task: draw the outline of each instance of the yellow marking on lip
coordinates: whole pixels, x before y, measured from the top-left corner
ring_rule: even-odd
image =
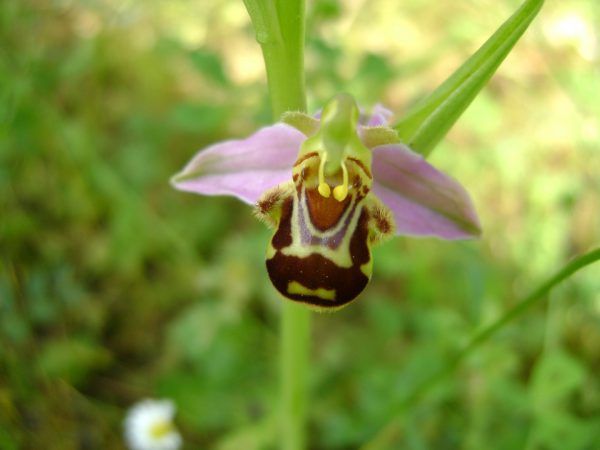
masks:
[[[314,289],[310,289],[295,281],[291,281],[288,283],[287,292],[291,295],[301,295],[312,296],[320,298],[320,299],[334,301],[336,292],[335,290],[330,290],[322,288]]]
[[[331,261],[340,268],[349,268],[353,266],[352,257],[346,243],[350,238],[345,236],[343,242],[338,248],[333,250],[326,246],[321,244],[307,245],[298,244],[294,243],[291,245],[282,249],[281,252],[283,255],[301,258],[306,258],[315,253],[319,254],[325,258]]]
[[[369,261],[362,265],[360,267],[361,272],[368,278],[370,279],[371,278],[373,262],[371,257],[369,260]]]
[[[266,259],[270,259],[274,257],[276,252],[276,250],[271,243],[271,242],[268,243],[266,254]]]

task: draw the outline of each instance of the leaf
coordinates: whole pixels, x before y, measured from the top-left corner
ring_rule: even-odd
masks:
[[[536,365],[533,375],[531,383],[529,387],[530,393],[531,406],[539,411],[540,416],[543,416],[544,411],[560,409],[560,405],[568,400],[568,396],[581,387],[585,377],[585,371],[580,362],[564,351],[556,350],[554,352],[543,356]]]
[[[205,133],[214,132],[227,121],[228,112],[227,108],[223,106],[206,104],[202,103],[187,102],[180,104],[174,108],[169,117],[169,120],[172,127],[180,131],[199,134]]]
[[[242,448],[248,450],[258,450],[266,448],[271,448],[272,444],[275,439],[278,421],[272,416],[267,416],[254,423],[234,428],[231,432],[225,435],[216,446],[217,450],[236,450]]]
[[[98,344],[81,339],[77,340],[71,339],[62,339],[51,341],[46,344],[38,360],[39,367],[44,375],[51,379],[62,379],[72,385],[77,386],[84,382],[87,376],[91,374],[94,370],[105,368],[110,364],[112,357],[109,351]]]
[[[190,60],[196,69],[221,86],[226,86],[230,85],[230,81],[226,73],[221,60],[218,55],[208,50],[199,49],[189,53]]]
[[[526,0],[518,10],[460,67],[433,92],[419,103],[405,116],[394,127],[398,132],[402,141],[414,150],[425,155],[429,154],[440,140],[445,136],[452,126],[486,84],[523,34],[542,7],[544,0]]]

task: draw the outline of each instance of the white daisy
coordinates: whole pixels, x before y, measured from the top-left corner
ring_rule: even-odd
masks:
[[[181,437],[173,423],[173,419],[175,412],[175,407],[172,401],[168,400],[155,400],[147,399],[136,404],[130,409],[124,422],[125,428],[125,438],[130,449],[133,450],[177,450],[181,445]]]

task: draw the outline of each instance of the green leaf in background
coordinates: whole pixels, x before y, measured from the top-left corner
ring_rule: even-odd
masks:
[[[527,0],[522,5],[474,54],[431,94],[420,102],[394,126],[398,132],[401,140],[407,144],[416,151],[425,155],[429,154],[438,142],[442,139],[479,92],[486,84],[523,34],[542,7],[544,0]]]
[[[560,408],[562,404],[567,402],[569,396],[581,386],[585,379],[585,372],[579,361],[564,351],[557,350],[552,353],[542,357],[540,361],[536,366],[533,374],[529,392],[532,407],[538,409],[541,413],[545,410],[551,410],[555,411]]]
[[[398,419],[404,411],[411,407],[425,394],[443,379],[453,373],[460,363],[478,347],[489,340],[489,338],[521,316],[533,305],[545,298],[556,285],[569,278],[579,270],[600,260],[600,248],[596,248],[572,260],[548,280],[536,288],[533,292],[496,320],[476,333],[460,352],[455,355],[444,367],[435,374],[429,377],[425,377],[421,384],[413,389],[407,398],[397,402],[390,409],[389,416],[394,417],[385,427],[381,428],[374,438],[361,447],[361,450],[381,450],[389,448],[388,443],[397,437]],[[567,392],[582,379],[579,369],[566,358],[548,360],[543,364],[534,378],[533,399],[539,395],[540,390],[549,391],[543,384],[544,378],[552,378],[547,382],[556,384],[556,379],[563,377],[567,380],[561,380],[562,386],[558,383],[559,391]],[[563,366],[557,369],[558,364]]]
[[[51,379],[62,379],[72,385],[77,385],[85,381],[85,378],[93,371],[107,366],[111,361],[111,356],[110,352],[98,344],[81,339],[59,339],[57,340],[48,342],[40,356],[38,362],[39,367],[44,375]]]
[[[189,52],[189,56],[190,60],[196,69],[208,77],[208,78],[222,86],[228,86],[231,84],[219,55],[209,50],[201,49],[197,49],[197,50]]]
[[[176,129],[186,132],[200,134],[205,133],[214,132],[227,121],[228,111],[226,107],[222,106],[203,103],[186,102],[182,102],[173,109],[169,117],[171,126]]]

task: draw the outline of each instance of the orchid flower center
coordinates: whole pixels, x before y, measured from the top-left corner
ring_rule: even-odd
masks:
[[[325,167],[327,160],[327,152],[323,152],[320,161],[318,175],[318,191],[324,198],[329,198],[331,194],[331,189],[326,180]],[[333,195],[336,200],[342,202],[348,194],[348,171],[344,162],[343,161],[339,163],[342,173],[342,184],[336,186],[333,190]]]
[[[320,124],[318,131],[304,142],[298,156],[298,162],[303,161],[312,156],[319,156],[317,179],[317,190],[322,197],[328,198],[332,195],[339,202],[344,201],[352,189],[349,180],[348,161],[357,162],[370,169],[371,163],[371,152],[361,141],[357,133],[359,110],[353,98],[347,94],[339,94],[326,104],[322,112]]]

